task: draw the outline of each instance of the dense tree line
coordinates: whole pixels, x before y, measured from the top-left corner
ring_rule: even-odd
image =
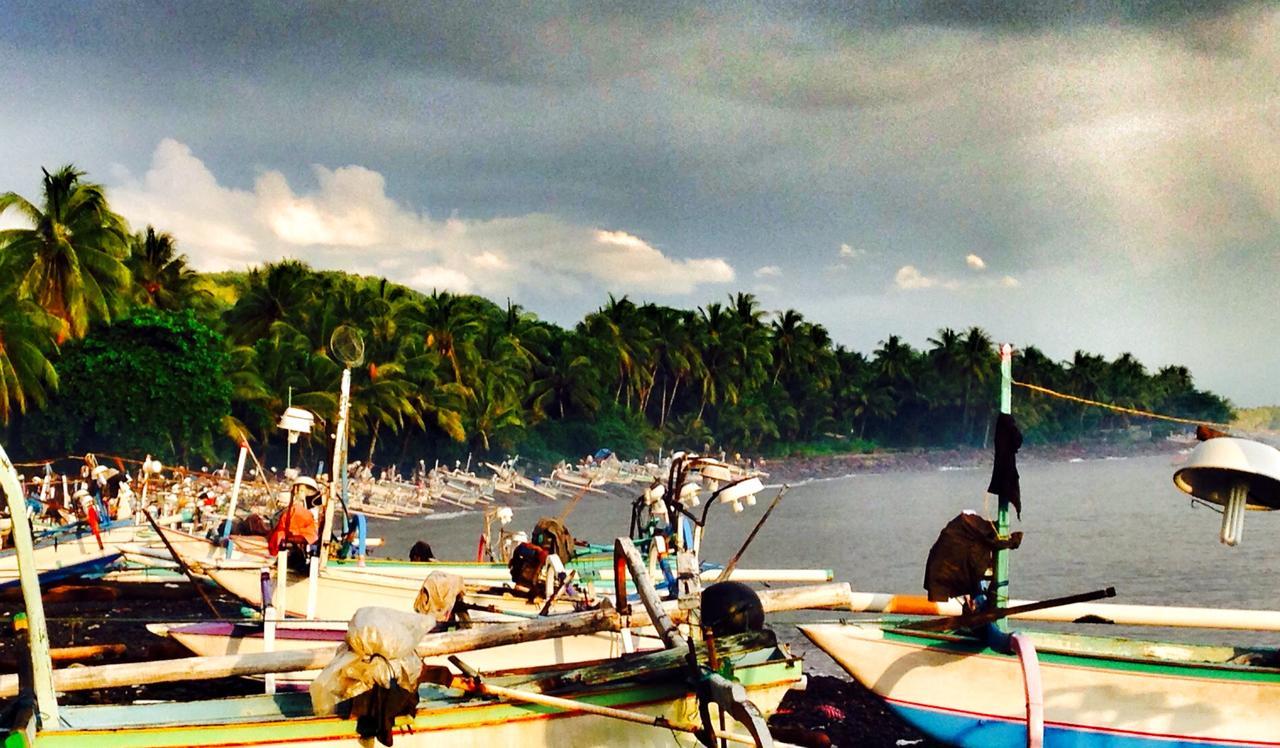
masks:
[[[869,356],[834,343],[826,329],[793,310],[770,312],[746,292],[689,311],[614,296],[570,330],[539,319],[518,305],[440,291],[426,295],[383,279],[317,270],[288,259],[242,273],[198,274],[189,268],[173,237],[149,226],[136,234],[111,210],[102,189],[69,166],[45,175],[40,205],[11,192],[0,196],[0,210],[23,215],[32,227],[0,231],[0,423],[32,453],[110,446],[167,454],[229,452],[232,442],[217,437],[247,438],[278,453],[284,444],[275,422],[288,403],[310,409],[331,429],[342,367],[328,346],[334,330],[347,324],[361,331],[365,357],[352,373],[353,454],[382,462],[515,452],[544,459],[585,454],[603,446],[631,456],[666,447],[718,448],[750,454],[820,449],[970,445],[986,443],[998,385],[998,362],[992,338],[982,328],[940,329],[921,350],[890,334]],[[1093,399],[1188,417],[1224,422],[1232,415],[1228,401],[1196,388],[1188,369],[1172,365],[1151,373],[1129,353],[1111,360],[1079,350],[1069,361],[1055,361],[1031,345],[1017,351],[1016,378]],[[1014,410],[1031,441],[1068,440],[1141,423],[1141,419],[1018,391]],[[318,460],[324,438],[302,448]]]

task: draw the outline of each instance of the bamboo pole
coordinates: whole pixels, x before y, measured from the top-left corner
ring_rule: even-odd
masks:
[[[1147,626],[1280,632],[1280,611],[1249,609],[1214,608],[1106,603],[1077,603],[1044,610],[1011,615],[1014,619],[1064,623],[1085,622],[1131,626]],[[961,605],[953,602],[930,602],[923,596],[862,592],[851,592],[847,610],[857,613],[952,616],[962,614]],[[1013,599],[1009,601],[1011,606],[1022,606],[1037,601]]]
[[[1010,553],[1008,548],[996,549],[994,579],[995,608],[1009,608]],[[1004,414],[1011,414],[1012,366],[1012,345],[1005,343],[999,347],[1001,379],[1000,412]],[[1008,499],[1003,495],[998,498],[997,520],[996,525],[997,535],[1002,538],[1008,537],[1010,524]],[[1002,619],[995,624],[1002,631],[1007,631],[1007,623]]]
[[[451,662],[469,675],[461,679],[468,690],[500,698],[546,706],[569,712],[583,713],[695,735],[703,731],[695,725],[684,725],[671,722],[662,715],[654,715],[597,705],[581,701],[488,684],[476,677],[475,671],[456,657],[450,657]],[[715,739],[754,746],[762,745],[754,737],[724,730],[712,730]],[[772,742],[773,746],[783,746],[784,744]]]
[[[238,457],[236,470],[222,535],[223,542],[226,543],[226,558],[231,559],[233,552],[230,537],[235,519],[235,515],[244,472],[248,447],[247,442],[241,442]]]
[[[27,508],[16,471],[5,450],[0,445],[0,486],[5,494],[12,523],[12,536],[18,563],[20,582],[27,616],[36,705],[44,729],[56,729],[59,724],[59,713],[52,666],[48,633],[40,587],[33,556],[33,544]],[[13,692],[6,696],[16,695],[18,688],[18,675],[12,675]]]
[[[160,528],[151,512],[150,508],[143,508],[142,513],[160,538],[164,545],[197,592],[213,613],[215,618],[221,618],[221,613],[207,593],[204,588],[191,569],[183,560]]]
[[[52,672],[52,690],[63,692],[166,682],[202,680],[323,669],[333,658],[337,649],[326,647],[317,649],[279,651],[270,653],[200,657],[60,669]],[[619,616],[610,608],[592,611],[446,632],[426,636],[416,650],[423,658],[522,642],[586,634],[619,629]],[[18,690],[17,675],[0,675],[0,698],[12,697]]]
[[[789,490],[789,485],[784,484],[738,550],[715,579],[715,583],[723,582],[729,580],[742,556],[750,545],[771,514]]]

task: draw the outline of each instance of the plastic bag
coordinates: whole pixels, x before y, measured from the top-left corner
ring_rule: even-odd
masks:
[[[337,703],[351,698],[377,686],[388,688],[393,682],[407,690],[416,691],[423,662],[415,650],[423,636],[436,626],[434,617],[382,607],[365,607],[358,609],[351,621],[343,644],[339,646],[336,656],[321,672],[309,687],[314,713],[318,716],[332,715]]]
[[[456,603],[465,590],[465,580],[460,576],[439,571],[435,571],[428,575],[414,602],[414,610],[418,613],[431,616],[441,622],[447,622],[450,618]]]

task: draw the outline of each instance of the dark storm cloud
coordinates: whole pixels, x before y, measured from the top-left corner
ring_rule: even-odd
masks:
[[[725,257],[737,272],[733,287],[758,288],[769,307],[795,306],[828,325],[838,339],[866,349],[893,331],[921,343],[941,325],[983,324],[999,336],[1036,342],[1062,358],[1078,347],[1190,363],[1203,380],[1247,402],[1280,400],[1280,391],[1230,362],[1246,356],[1274,369],[1280,355],[1252,344],[1270,333],[1249,311],[1276,273],[1280,112],[1274,82],[1280,74],[1280,16],[1273,5],[1240,3],[1032,2],[735,3],[616,3],[0,4],[0,105],[22,110],[0,125],[0,187],[31,191],[40,165],[74,161],[133,201],[145,219],[188,225],[184,244],[224,263],[298,252],[329,264],[369,255],[395,273],[423,268],[481,291],[533,276],[521,257],[555,279],[547,289],[507,288],[548,316],[567,322],[598,303],[608,285],[606,267],[585,278],[559,273],[569,247],[602,258],[628,256],[647,269],[630,279],[647,288],[689,267],[723,280],[728,266],[680,264]],[[408,236],[403,247],[299,244],[312,238],[359,240],[336,229],[343,201],[360,207],[377,237]],[[683,282],[678,304],[721,295],[725,287]]]

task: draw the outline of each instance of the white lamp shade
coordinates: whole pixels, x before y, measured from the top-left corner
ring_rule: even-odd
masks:
[[[680,490],[679,499],[684,504],[689,507],[697,506],[699,502],[698,494],[699,490],[698,484],[691,481],[683,484]]]
[[[715,462],[700,466],[700,471],[703,477],[708,480],[723,482],[729,482],[732,478],[732,474],[728,465],[723,463]]]
[[[1179,489],[1200,499],[1225,506],[1233,486],[1242,485],[1246,487],[1248,507],[1252,509],[1280,510],[1280,451],[1266,444],[1241,438],[1220,437],[1205,441],[1196,446],[1183,466],[1176,471],[1173,480]]]
[[[314,423],[314,415],[305,409],[293,407],[288,407],[278,422],[278,427],[293,433],[310,433]]]
[[[763,490],[763,485],[758,477],[751,477],[732,484],[721,490],[719,494],[719,500],[723,503],[737,503]]]

